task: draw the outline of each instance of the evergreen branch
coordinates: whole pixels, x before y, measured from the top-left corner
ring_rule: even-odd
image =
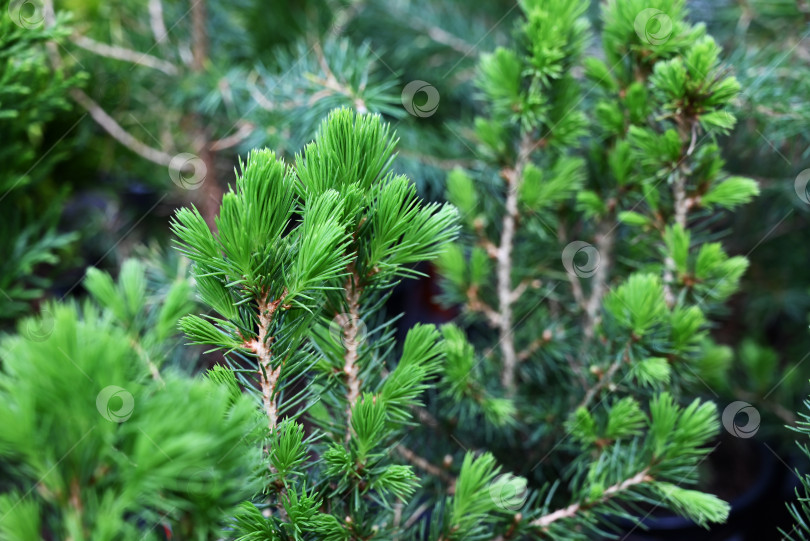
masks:
[[[412,527],[431,506],[431,502],[425,502],[417,508],[409,518],[405,522],[403,526],[403,530],[407,530]]]
[[[595,396],[606,386],[611,382],[613,377],[623,362],[619,360],[611,364],[608,369],[594,386],[589,388],[585,396],[578,406],[587,408]]]
[[[412,28],[418,32],[427,34],[428,37],[438,44],[443,45],[459,53],[465,57],[476,51],[476,45],[471,44],[438,26],[433,25],[423,22],[424,18],[414,17],[413,14],[405,13],[401,10],[397,10],[397,14],[401,16],[403,20],[408,22]]]
[[[649,475],[649,468],[646,468],[633,476],[619,483],[609,486],[604,492],[600,498],[591,502],[583,503],[581,502],[572,504],[567,507],[562,508],[531,521],[530,525],[537,528],[546,529],[553,523],[561,520],[574,518],[577,514],[588,510],[607,501],[634,486],[653,481],[653,477]]]
[[[498,312],[488,304],[479,298],[478,293],[478,287],[476,284],[472,284],[467,290],[466,295],[468,299],[467,306],[470,311],[482,313],[487,319],[490,326],[498,329],[501,324],[501,318]]]
[[[675,169],[672,189],[673,193],[675,222],[686,231],[687,218],[687,214],[690,207],[690,198],[687,198],[686,189],[686,176],[680,172],[679,168]],[[665,259],[664,266],[663,282],[665,301],[668,307],[672,308],[675,304],[675,296],[671,288],[675,282],[674,271],[675,273],[675,263],[671,256],[667,255]],[[678,167],[687,158],[691,156],[694,151],[697,140],[697,129],[698,125],[697,121],[690,121],[690,128],[691,136],[689,146],[678,164]]]
[[[309,80],[324,87],[324,91],[311,95],[310,102],[318,101],[330,93],[335,93],[344,95],[352,99],[354,106],[358,113],[363,114],[367,113],[368,109],[364,101],[351,87],[341,84],[330,68],[319,43],[315,43],[313,47],[319,64],[326,78],[321,78],[310,75]]]
[[[398,532],[401,531],[402,517],[402,510],[405,504],[399,500],[394,504],[393,528],[394,530],[393,541],[399,541],[399,537]]]
[[[85,36],[76,34],[72,37],[71,41],[82,48],[100,56],[128,62],[160,71],[168,75],[178,75],[178,68],[170,62],[161,59],[148,54],[136,51],[122,47],[99,42]]]
[[[669,308],[674,307],[676,300],[672,288],[675,283],[675,262],[671,255],[667,254],[664,261],[663,282],[664,296],[666,304]],[[675,200],[676,222],[685,227],[685,210],[685,192],[683,186],[684,180],[681,175],[676,175],[676,180],[673,187],[673,193]]]
[[[672,291],[671,283],[672,285],[675,281],[674,274],[675,267],[675,263],[671,256],[667,255],[664,262],[663,280],[664,296],[667,306],[671,308],[675,305],[675,297]]]
[[[577,409],[581,407],[587,408],[595,396],[605,387],[612,382],[614,376],[622,364],[629,360],[629,355],[630,344],[629,341],[622,356],[611,364],[607,371],[601,376],[599,380],[594,386],[589,388],[585,396],[578,406]]]
[[[413,410],[416,414],[421,424],[426,425],[434,429],[439,429],[441,426],[439,421],[428,411],[422,407],[418,406],[413,406]]]
[[[192,20],[191,29],[191,42],[192,58],[191,67],[194,72],[201,72],[208,58],[208,34],[206,29],[207,11],[207,7],[206,0],[190,0],[190,10]]]
[[[79,88],[72,88],[70,92],[71,97],[90,114],[93,119],[111,136],[120,143],[135,153],[152,162],[164,166],[169,166],[174,156],[149,146],[138,140],[128,132],[100,106]]]
[[[536,339],[529,344],[530,345],[518,353],[518,360],[523,361],[527,360],[531,355],[541,347],[546,344],[550,342],[552,338],[552,333],[550,329],[545,329],[542,334],[541,338]]]
[[[686,179],[684,175],[676,173],[673,183],[674,213],[675,211],[675,223],[681,225],[685,230],[686,226],[687,203],[686,205],[686,188],[685,190]]]
[[[167,166],[171,163],[173,156],[144,144],[126,131],[100,106],[85,93],[76,87],[69,91],[71,97],[90,114],[93,119],[112,137],[137,154],[146,159],[160,165]],[[43,7],[46,27],[53,26],[55,19],[53,0],[44,0]],[[55,43],[49,42],[49,52],[52,62],[56,68],[62,68],[62,62]]]
[[[485,237],[481,237],[478,243],[483,249],[487,251],[487,255],[492,259],[498,260],[498,248],[492,241]],[[480,232],[477,226],[475,229],[476,233]]]
[[[259,75],[256,71],[252,71],[246,81],[248,91],[258,106],[265,110],[270,111],[276,110],[276,106],[261,93],[256,86],[256,82],[258,79]],[[291,109],[297,106],[298,104],[293,103],[290,108]]]
[[[249,137],[253,132],[255,128],[255,125],[247,121],[241,121],[237,122],[238,128],[234,134],[215,141],[211,142],[208,147],[210,151],[217,152],[229,148],[231,148],[239,144]]]
[[[85,536],[89,534],[83,526],[83,521],[84,507],[81,498],[81,488],[77,477],[73,477],[70,482],[69,497],[68,499],[69,505],[75,512],[77,527],[82,529],[80,535]]]
[[[259,316],[259,331],[256,339],[247,345],[253,351],[259,361],[258,371],[262,390],[262,396],[265,412],[268,418],[268,427],[272,433],[278,424],[278,406],[275,395],[282,366],[281,362],[275,370],[271,366],[272,352],[268,344],[274,339],[268,334],[274,313],[286,295],[286,290],[279,298],[271,302],[267,301],[267,294],[258,302]]]
[[[482,221],[476,220],[474,227],[479,240],[479,245],[484,248],[491,259],[496,260],[498,259],[498,248],[486,235],[484,231],[484,226]]]
[[[282,111],[287,112],[293,111],[297,108],[309,106],[313,105],[317,100],[313,95],[307,100],[288,99],[276,105],[266,97],[259,89],[256,84],[257,81],[260,76],[258,72],[252,71],[247,78],[246,83],[247,89],[251,96],[259,107],[267,111],[276,112]]]
[[[448,493],[451,494],[455,491],[456,479],[443,469],[433,464],[426,459],[418,455],[414,452],[401,444],[396,447],[398,453],[404,458],[419,468],[443,480],[448,486]]]
[[[161,0],[149,0],[148,8],[150,19],[150,26],[156,42],[159,45],[165,42],[168,36],[168,32],[165,26],[163,14],[163,9]]]
[[[617,224],[612,221],[601,221],[596,238],[596,247],[600,262],[595,271],[592,288],[585,307],[586,315],[586,322],[584,328],[585,339],[592,339],[595,326],[598,322],[598,316],[606,288]],[[575,273],[566,273],[570,275]]]
[[[533,279],[523,279],[518,285],[511,293],[511,299],[513,303],[517,301],[523,294],[530,285],[532,285]],[[539,285],[535,286],[539,288]]]
[[[503,170],[502,174],[507,184],[507,193],[500,240],[498,248],[497,271],[497,287],[499,319],[499,342],[502,355],[502,383],[508,394],[513,394],[515,390],[515,373],[517,362],[512,325],[512,252],[518,215],[518,194],[523,175],[523,170],[528,162],[531,153],[536,146],[526,134],[521,142],[517,160],[514,169]]]
[[[348,315],[342,315],[343,321],[340,322],[343,330],[343,339],[345,350],[343,371],[346,376],[347,393],[346,426],[345,440],[350,441],[352,428],[352,410],[360,395],[359,367],[357,363],[358,358],[357,325],[359,317],[359,301],[361,293],[359,278],[352,265],[350,265],[351,274],[347,280],[345,288],[348,311]]]
[[[512,521],[509,526],[508,530],[504,533],[497,536],[491,541],[506,541],[513,538],[515,534],[516,529],[519,525],[523,518],[523,514],[519,512],[513,516]]]

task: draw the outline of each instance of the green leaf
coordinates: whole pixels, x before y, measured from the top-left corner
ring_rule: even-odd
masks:
[[[690,243],[690,235],[689,231],[679,224],[666,227],[664,238],[666,249],[666,255],[671,258],[679,275],[683,276],[688,273],[688,259]]]
[[[128,315],[126,301],[120,294],[110,274],[93,267],[87,269],[85,280],[83,284],[85,288],[101,306],[108,308],[118,320],[124,322],[128,321]]]
[[[0,537],[9,541],[27,541],[41,537],[40,506],[35,499],[26,497],[16,491],[0,495]]]
[[[678,306],[672,310],[670,319],[671,329],[671,336],[672,346],[675,351],[682,354],[688,353],[701,339],[705,333],[703,330],[707,322],[705,316],[702,311],[698,306]]]
[[[634,335],[641,337],[655,325],[663,320],[667,311],[663,295],[663,287],[660,279],[657,275],[637,273],[630,276],[625,283],[609,293],[604,302],[605,309],[616,319],[619,324],[630,329]]]
[[[659,357],[651,357],[635,363],[631,369],[631,373],[641,386],[659,389],[666,386],[670,383],[671,375],[671,368],[667,359]]]
[[[733,176],[713,186],[706,194],[701,197],[701,204],[710,206],[715,205],[725,208],[730,209],[749,202],[760,193],[756,181],[743,177]]]
[[[628,184],[631,179],[631,173],[635,166],[632,155],[632,149],[628,141],[622,139],[616,143],[615,147],[608,153],[608,163],[611,171],[620,186]]]
[[[636,212],[630,211],[623,211],[618,214],[617,219],[622,223],[632,226],[637,226],[637,227],[649,225],[651,221],[648,217]]]
[[[607,209],[604,200],[605,199],[595,192],[589,190],[585,190],[577,193],[576,199],[577,203],[577,210],[583,213],[585,217],[592,219],[604,215]]]
[[[456,287],[460,289],[464,288],[467,281],[466,275],[467,265],[464,255],[462,246],[457,243],[451,243],[446,246],[444,250],[439,256],[437,260],[437,264],[443,276],[449,280]]]
[[[730,505],[726,502],[713,495],[694,490],[685,489],[669,483],[655,482],[651,485],[664,500],[666,505],[682,515],[692,520],[708,530],[710,522],[717,523],[722,523],[727,520],[730,509]]]
[[[448,201],[457,207],[465,221],[471,222],[480,211],[478,198],[478,194],[472,179],[465,171],[459,168],[455,168],[448,174],[447,181],[447,197]]]
[[[234,338],[235,333],[227,332],[213,324],[212,322],[195,315],[188,315],[180,320],[180,328],[191,339],[193,344],[212,345],[219,349],[236,349],[245,347],[243,343]]]
[[[595,420],[588,410],[584,407],[578,407],[567,423],[567,430],[575,439],[586,445],[590,445],[598,439],[597,429]]]
[[[369,393],[365,393],[352,406],[352,414],[351,425],[354,434],[351,441],[360,462],[366,460],[372,449],[381,444],[386,420],[385,403]]]
[[[479,246],[475,246],[472,250],[469,264],[470,270],[470,283],[474,285],[484,285],[491,274],[492,267],[492,263],[489,253]]]
[[[520,102],[521,80],[521,74],[523,69],[520,59],[513,50],[499,47],[492,54],[482,54],[479,65],[479,73],[477,84],[493,104],[493,107],[507,111],[511,110],[512,106]]]
[[[292,474],[300,474],[308,452],[307,445],[304,440],[304,426],[285,418],[271,434],[270,461],[278,474],[283,479]]]
[[[618,84],[607,65],[601,60],[595,57],[586,57],[583,62],[586,77],[604,89],[610,92],[614,92],[619,90]]]
[[[637,401],[631,397],[625,397],[614,404],[609,410],[608,423],[605,432],[605,437],[611,439],[616,439],[632,437],[640,434],[647,418],[641,410]]]
[[[465,539],[486,530],[489,523],[493,520],[492,513],[498,510],[495,499],[491,495],[489,490],[498,472],[494,457],[489,453],[485,453],[477,458],[470,452],[466,452],[456,484],[456,490],[449,508],[448,526],[447,530],[453,532],[453,539]]]
[[[377,476],[373,478],[369,484],[369,489],[385,493],[386,492],[393,494],[398,500],[405,500],[409,498],[419,486],[419,479],[410,466],[398,465],[390,465]]]

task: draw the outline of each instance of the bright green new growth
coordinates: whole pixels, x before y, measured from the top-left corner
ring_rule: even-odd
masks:
[[[729,257],[717,241],[712,215],[748,202],[759,192],[755,181],[725,174],[716,138],[735,126],[729,108],[740,86],[720,65],[720,49],[702,26],[688,23],[683,0],[612,0],[602,4],[602,54],[582,58],[589,35],[585,1],[528,0],[520,3],[522,13],[513,48],[500,48],[480,60],[477,82],[485,112],[475,120],[476,142],[484,161],[471,170],[456,169],[448,177],[446,197],[462,211],[463,234],[439,257],[448,302],[461,303],[471,342],[458,327],[445,328],[446,362],[439,399],[428,407],[439,423],[455,427],[454,436],[435,443],[426,459],[435,461],[457,448],[456,442],[492,451],[506,470],[527,480],[528,487],[505,520],[489,516],[489,534],[467,538],[588,539],[613,535],[617,520],[643,516],[636,505],[644,503],[669,509],[702,525],[725,520],[729,505],[710,495],[682,487],[697,483],[697,470],[719,428],[714,405],[696,402],[681,406],[686,395],[703,392],[703,384],[721,379],[728,362],[708,336],[710,319],[736,290],[748,263],[744,257]]]
[[[711,319],[735,290],[748,262],[725,254],[708,217],[749,201],[758,191],[752,180],[725,175],[715,138],[734,127],[728,107],[740,88],[719,66],[719,49],[701,26],[687,23],[683,1],[613,0],[603,3],[603,56],[582,59],[589,34],[584,0],[524,0],[515,45],[482,57],[476,82],[486,110],[473,127],[482,160],[468,170],[453,170],[446,185],[450,205],[422,204],[410,180],[392,171],[396,140],[380,117],[342,109],[331,113],[312,142],[289,164],[268,150],[253,151],[240,163],[235,184],[224,197],[213,231],[196,209],[181,209],[173,222],[179,251],[190,260],[196,290],[208,312],[191,316],[190,284],[181,279],[156,294],[141,265],[128,261],[116,282],[101,271],[89,270],[85,285],[96,304],[48,307],[52,320],[40,318],[0,344],[0,418],[11,420],[0,436],[0,535],[12,539],[33,539],[45,530],[70,539],[154,539],[165,525],[180,539],[385,540],[593,539],[613,536],[622,518],[633,524],[651,507],[664,507],[704,525],[726,519],[728,504],[692,488],[719,428],[715,406],[686,398],[696,382],[722,379],[727,358],[708,336]],[[413,264],[437,259],[447,281],[447,299],[465,306],[459,325],[415,325],[400,342],[383,306],[398,280],[416,275]],[[170,353],[177,322],[192,341],[219,351],[227,361],[196,380],[175,374]],[[671,25],[649,29],[640,14],[649,9],[663,13]]]
[[[255,445],[261,421],[251,400],[207,379],[192,379],[162,365],[171,358],[178,317],[190,309],[190,283],[179,279],[165,288],[147,284],[145,266],[134,260],[126,261],[116,284],[109,275],[91,268],[84,285],[103,305],[50,304],[41,317],[20,322],[20,335],[2,338],[0,348],[3,363],[0,372],[0,464],[2,491],[0,498],[0,538],[21,541],[41,538],[45,531],[59,539],[88,540],[98,539],[159,540],[162,527],[170,525],[177,537],[185,539],[215,538],[241,501],[257,491],[256,472],[261,458]]]
[[[236,381],[259,402],[268,421],[264,447],[268,457],[262,496],[243,507],[235,522],[241,538],[347,539],[374,536],[383,540],[401,529],[402,502],[408,501],[420,483],[412,467],[395,463],[396,453],[414,456],[399,444],[429,381],[440,369],[444,352],[437,329],[420,324],[410,330],[400,348],[395,347],[391,322],[382,320],[380,310],[397,279],[415,274],[410,264],[435,258],[455,235],[456,210],[447,205],[421,204],[409,179],[390,172],[395,140],[379,117],[340,110],[331,113],[314,139],[289,167],[268,151],[254,151],[242,165],[235,189],[224,197],[214,234],[195,210],[180,210],[174,225],[181,251],[191,259],[202,300],[216,311],[214,316],[184,318],[181,325],[194,341],[225,350],[235,378],[231,380],[219,369],[216,377],[231,387]],[[401,352],[397,363],[388,361],[397,349]]]

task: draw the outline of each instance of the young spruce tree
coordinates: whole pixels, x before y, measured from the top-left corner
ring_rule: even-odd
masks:
[[[436,420],[432,436],[445,443],[430,446],[426,460],[434,465],[463,446],[489,449],[509,473],[499,494],[502,515],[489,515],[483,539],[592,539],[610,535],[613,526],[664,507],[704,525],[726,520],[728,504],[695,488],[700,465],[719,429],[715,404],[685,398],[721,377],[729,358],[709,338],[710,319],[735,290],[747,264],[745,257],[729,257],[714,239],[717,212],[745,203],[759,192],[754,180],[726,175],[716,139],[735,125],[728,108],[740,87],[719,63],[720,49],[701,25],[688,24],[683,0],[611,0],[602,4],[602,52],[582,59],[590,34],[584,17],[588,1],[525,0],[513,48],[500,48],[480,60],[478,86],[486,111],[474,121],[481,165],[475,170],[454,170],[448,179],[447,196],[462,213],[463,235],[440,257],[449,302],[461,303],[470,342],[458,327],[445,327],[446,367],[430,411]]]
[[[94,300],[46,305],[40,316],[20,321],[18,335],[2,337],[0,347],[0,539],[14,541],[41,539],[85,541],[104,539],[138,540],[185,539],[216,539],[237,505],[257,491],[257,471],[262,460],[254,443],[261,437],[261,420],[251,399],[208,379],[191,378],[178,372],[169,362],[180,341],[177,330],[178,320],[192,309],[190,280],[181,278],[160,286],[150,279],[142,262],[127,260],[117,279],[92,268],[83,284]]]
[[[210,317],[189,316],[182,320],[182,328],[196,342],[224,350],[232,371],[216,370],[216,379],[254,394],[267,420],[263,446],[266,465],[261,496],[243,506],[234,526],[243,539],[393,539],[403,528],[400,502],[409,501],[420,482],[415,472],[391,452],[413,424],[412,411],[429,379],[439,371],[443,354],[439,333],[433,326],[419,325],[410,330],[400,348],[394,344],[392,322],[381,317],[383,303],[399,278],[414,275],[409,265],[434,258],[456,232],[456,210],[449,205],[421,205],[410,180],[390,172],[395,140],[379,117],[342,109],[331,113],[314,139],[289,167],[268,150],[253,151],[241,167],[235,189],[224,196],[214,234],[194,208],[179,211],[174,226],[182,252],[193,261],[193,272],[202,300],[216,312]]]
[[[187,288],[179,284],[161,308],[144,301],[146,284],[136,265],[126,265],[118,281],[93,271],[85,283],[99,304],[51,306],[52,330],[5,338],[0,345],[0,418],[9,421],[0,435],[0,533],[9,538],[153,539],[161,529],[180,539],[389,540],[593,539],[610,536],[620,518],[635,521],[661,506],[705,524],[725,520],[729,505],[692,487],[719,426],[714,404],[682,400],[688,385],[716,378],[724,366],[708,336],[709,319],[734,290],[747,261],[726,255],[710,230],[715,210],[743,204],[757,192],[754,182],[725,175],[715,138],[734,125],[727,108],[739,86],[718,67],[719,50],[701,27],[685,23],[683,1],[611,0],[603,5],[603,58],[580,59],[588,37],[585,0],[524,0],[515,46],[482,57],[478,81],[487,112],[475,122],[481,153],[480,168],[454,171],[447,184],[451,205],[421,204],[409,179],[391,172],[395,139],[378,116],[341,109],[330,113],[312,143],[288,165],[267,150],[253,151],[241,165],[234,189],[224,195],[213,231],[196,208],[179,210],[173,225],[180,251],[190,259],[199,296],[211,313],[179,320],[191,340],[223,351],[228,364],[195,381],[162,369],[171,327],[188,307]],[[396,281],[413,275],[412,264],[438,258],[447,278],[448,298],[464,304],[467,327],[416,325],[399,345],[382,308]]]

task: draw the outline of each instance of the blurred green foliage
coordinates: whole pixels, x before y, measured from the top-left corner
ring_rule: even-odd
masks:
[[[66,90],[82,81],[81,71],[73,75],[51,69],[46,44],[62,42],[66,36],[65,17],[60,17],[53,27],[46,29],[35,12],[29,13],[20,2],[5,0],[0,3],[0,136],[0,217],[0,326],[4,319],[16,317],[30,310],[29,303],[39,298],[50,284],[48,276],[59,263],[59,256],[77,236],[57,232],[56,227],[65,198],[71,187],[59,178],[57,164],[65,160],[72,146],[70,139],[63,141],[74,128],[75,124],[65,134],[55,131],[55,119],[71,107]]]

